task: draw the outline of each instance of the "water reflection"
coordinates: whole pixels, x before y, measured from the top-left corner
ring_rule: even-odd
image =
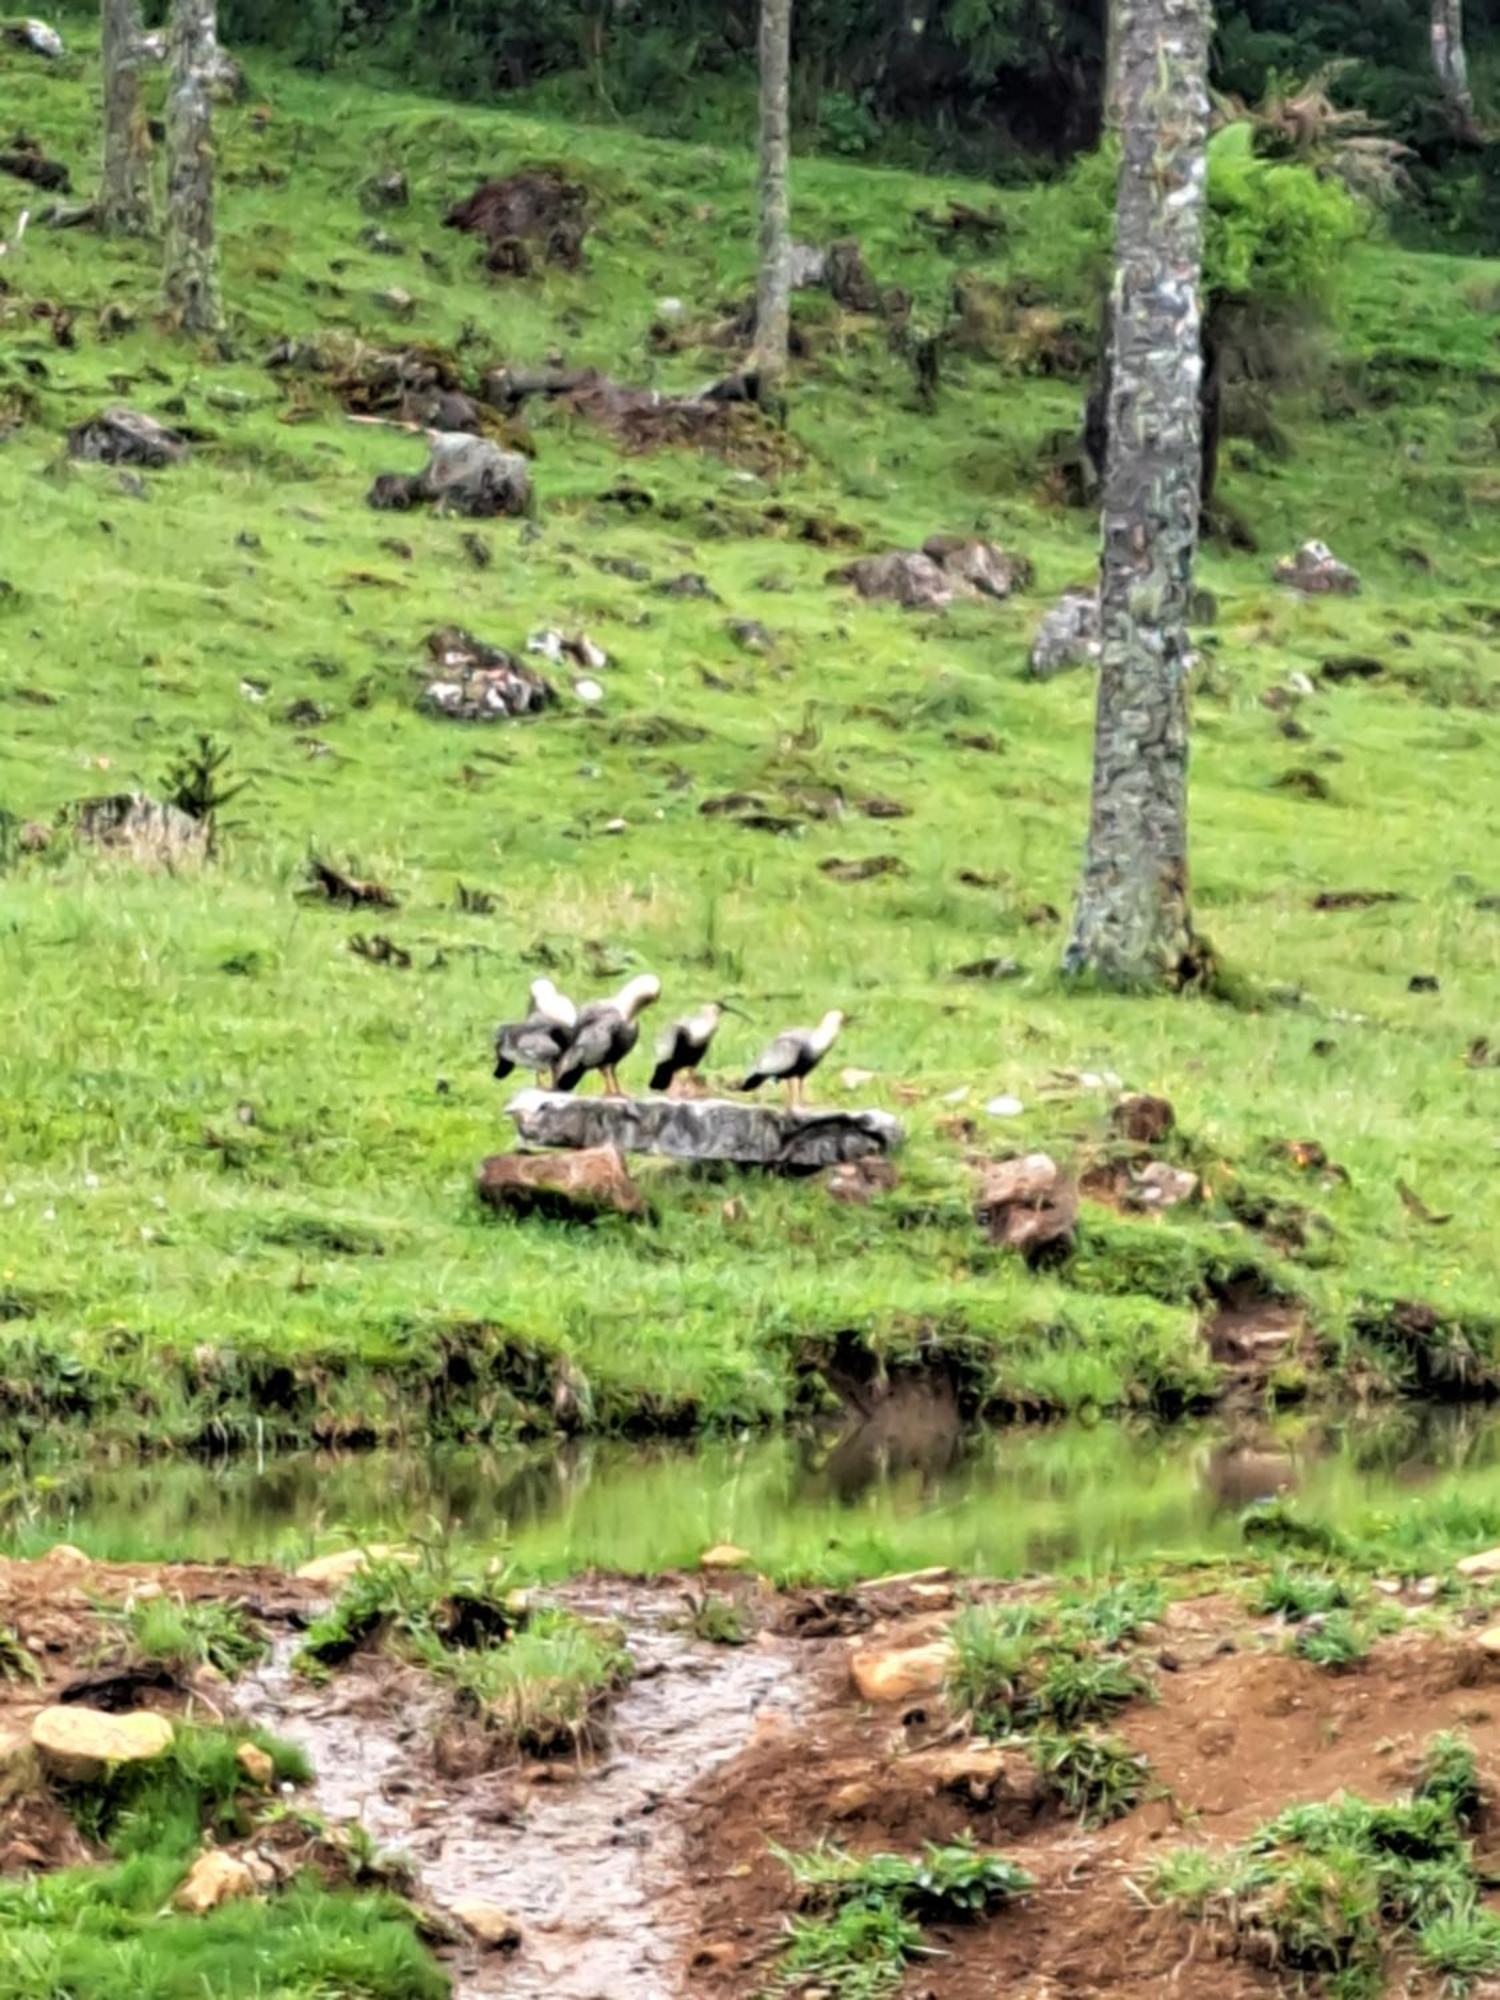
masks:
[[[1291,1494],[1307,1514],[1334,1521],[1401,1506],[1420,1493],[1500,1505],[1500,1419],[1480,1412],[1425,1409],[1237,1428],[1099,1424],[979,1433],[962,1431],[951,1410],[929,1401],[883,1407],[876,1420],[841,1434],[711,1442],[694,1448],[589,1443],[535,1450],[299,1454],[257,1461],[12,1466],[0,1480],[0,1547],[23,1554],[66,1538],[101,1556],[297,1559],[328,1543],[359,1535],[508,1547],[528,1566],[592,1563],[639,1572],[688,1562],[710,1541],[734,1539],[770,1566],[945,1560],[1000,1572],[1239,1548],[1239,1516],[1250,1503]]]

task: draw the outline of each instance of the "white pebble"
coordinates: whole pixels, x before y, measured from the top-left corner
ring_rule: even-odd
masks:
[[[586,679],[574,681],[573,690],[579,700],[592,705],[604,700],[604,690],[597,681]]]
[[[1022,1115],[1026,1109],[1022,1101],[1012,1095],[1000,1095],[988,1101],[984,1108],[989,1115],[1000,1118],[1010,1118]]]

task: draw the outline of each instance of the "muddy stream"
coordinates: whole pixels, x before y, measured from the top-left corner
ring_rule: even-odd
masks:
[[[691,1916],[683,1885],[682,1797],[696,1781],[742,1750],[763,1714],[795,1715],[801,1691],[796,1654],[772,1638],[740,1649],[698,1645],[678,1629],[684,1604],[676,1592],[633,1585],[627,1595],[596,1585],[561,1590],[557,1599],[583,1614],[621,1622],[637,1671],[613,1710],[608,1747],[601,1759],[443,1778],[434,1774],[430,1718],[391,1663],[374,1661],[328,1688],[313,1688],[290,1670],[293,1641],[242,1692],[242,1706],[259,1721],[306,1746],[317,1770],[316,1807],[331,1820],[359,1819],[381,1848],[405,1855],[417,1866],[424,1894],[441,1906],[477,1899],[512,1914],[525,1934],[519,1953],[472,1959],[455,1967],[455,1993],[571,2000],[671,2000],[681,1989],[679,1966]]]

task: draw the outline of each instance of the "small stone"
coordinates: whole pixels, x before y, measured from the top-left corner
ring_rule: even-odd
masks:
[[[981,1172],[976,1218],[996,1244],[1019,1250],[1029,1262],[1051,1245],[1071,1245],[1077,1220],[1078,1197],[1075,1185],[1048,1154],[1038,1153],[985,1165]]]
[[[584,678],[573,682],[573,692],[576,698],[587,705],[596,705],[604,700],[605,692],[602,686],[594,679]]]
[[[415,311],[415,301],[412,295],[402,287],[392,286],[376,294],[375,305],[401,319],[410,319]]]
[[[917,1647],[856,1653],[851,1660],[851,1674],[860,1699],[871,1704],[895,1703],[941,1692],[954,1660],[951,1642],[945,1639]]]
[[[73,1545],[65,1543],[58,1543],[48,1550],[44,1559],[59,1567],[90,1567],[91,1559],[85,1552]]]
[[[485,1950],[514,1952],[520,1948],[524,1937],[523,1926],[515,1916],[501,1907],[481,1900],[464,1900],[448,1906],[452,1915]]]
[[[220,1850],[208,1849],[200,1854],[173,1899],[174,1907],[187,1914],[205,1915],[232,1901],[256,1894],[256,1876],[245,1862]]]
[[[1043,617],[1035,633],[1029,658],[1029,674],[1032,679],[1047,680],[1075,667],[1097,665],[1102,651],[1102,633],[1098,598],[1095,591],[1069,590]]]
[[[269,1753],[254,1743],[247,1741],[238,1746],[236,1752],[236,1763],[250,1781],[263,1789],[269,1789],[274,1780],[275,1770],[274,1761]]]
[[[1495,1547],[1460,1559],[1455,1566],[1458,1575],[1468,1579],[1485,1578],[1500,1576],[1500,1547]]]
[[[1199,1189],[1198,1176],[1163,1161],[1151,1161],[1133,1175],[1128,1197],[1131,1205],[1140,1208],[1168,1209],[1195,1199]]]
[[[1176,1120],[1173,1106],[1164,1098],[1138,1093],[1123,1097],[1113,1108],[1110,1119],[1111,1129],[1119,1137],[1141,1145],[1158,1145],[1175,1127]]]
[[[1500,1625],[1487,1628],[1479,1634],[1475,1642],[1479,1648],[1489,1656],[1500,1657]]]
[[[33,1719],[30,1740],[50,1775],[66,1783],[96,1783],[117,1766],[155,1761],[173,1745],[175,1731],[169,1717],[145,1711],[116,1715],[78,1705],[46,1707]]]
[[[874,1080],[875,1072],[870,1070],[851,1066],[843,1068],[839,1073],[839,1083],[846,1089],[853,1091],[862,1089]]]
[[[645,1201],[627,1171],[622,1153],[613,1145],[601,1145],[562,1155],[511,1154],[492,1156],[483,1164],[478,1187],[480,1199],[490,1206],[524,1216],[538,1214],[565,1220],[590,1221],[608,1212],[639,1219],[647,1213]]]
[[[733,1544],[723,1543],[710,1548],[702,1554],[699,1560],[700,1570],[734,1570],[749,1567],[752,1559],[748,1552]]]
[[[341,1587],[376,1564],[397,1563],[413,1567],[418,1560],[416,1552],[393,1545],[375,1543],[364,1547],[338,1551],[313,1559],[299,1567],[295,1573],[297,1580],[335,1589]]]
[[[999,1118],[1013,1118],[1023,1115],[1026,1106],[1020,1099],[1012,1095],[1001,1095],[986,1101],[985,1110],[989,1115]]]
[[[1315,540],[1302,544],[1295,555],[1276,563],[1272,579],[1305,594],[1357,594],[1361,586],[1358,573],[1349,566],[1339,561],[1325,543]]]

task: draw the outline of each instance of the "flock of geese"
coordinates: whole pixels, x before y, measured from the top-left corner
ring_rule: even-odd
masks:
[[[621,1097],[618,1066],[634,1051],[640,1037],[640,1015],[661,997],[661,981],[648,973],[632,979],[613,997],[578,1007],[548,978],[537,979],[530,988],[530,1012],[523,1020],[503,1025],[497,1031],[495,1077],[504,1080],[517,1071],[530,1071],[559,1091],[572,1092],[590,1072],[599,1072],[606,1096]],[[791,1107],[806,1105],[806,1080],[831,1050],[847,1020],[843,1012],[833,1010],[814,1028],[788,1030],[778,1035],[761,1053],[739,1087],[749,1093],[769,1082],[785,1082]],[[656,1063],[649,1086],[653,1093],[670,1092],[677,1077],[695,1074],[705,1061],[725,1016],[742,1012],[728,1001],[715,1001],[674,1022],[656,1042]]]

